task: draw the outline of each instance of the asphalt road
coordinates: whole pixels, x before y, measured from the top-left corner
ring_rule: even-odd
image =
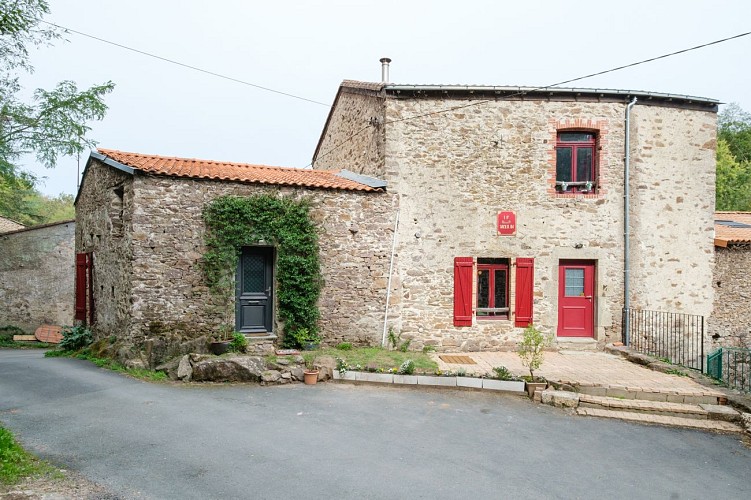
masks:
[[[79,472],[123,498],[185,499],[234,498],[532,498],[703,498],[751,499],[751,452],[736,437],[578,417],[516,396],[457,391],[327,384],[262,387],[251,385],[191,386],[140,382],[96,367],[82,360],[43,357],[42,351],[0,350],[0,420],[33,452],[57,464]]]

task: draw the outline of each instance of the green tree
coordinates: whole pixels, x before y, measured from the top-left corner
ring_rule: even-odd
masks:
[[[718,115],[718,138],[726,141],[730,151],[738,162],[751,162],[751,113],[745,111],[736,103],[731,103]]]
[[[716,211],[751,211],[751,161],[739,162],[732,153],[729,145],[726,140],[719,138],[717,146],[716,185]]]
[[[48,45],[62,36],[60,31],[46,25],[42,19],[49,11],[47,0],[0,0],[0,214],[17,220],[35,216],[29,211],[28,198],[32,193],[37,178],[20,168],[17,161],[24,155],[32,153],[40,164],[53,169],[59,156],[76,155],[95,145],[94,141],[85,136],[90,130],[87,122],[103,119],[107,108],[102,98],[114,88],[112,81],[80,91],[73,81],[62,81],[52,90],[36,89],[30,102],[25,102],[18,97],[21,90],[18,73],[34,71],[29,59],[29,47]]]

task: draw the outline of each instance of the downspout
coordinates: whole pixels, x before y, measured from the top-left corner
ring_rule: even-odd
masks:
[[[389,308],[393,270],[398,225],[399,223],[400,209],[397,209],[395,222],[392,243],[389,272],[388,277],[387,290],[382,337],[382,347],[386,346],[387,327],[387,323]]]
[[[630,345],[629,331],[630,323],[629,313],[630,303],[630,194],[630,116],[631,110],[638,100],[635,96],[627,106],[625,114],[625,144],[624,167],[624,287],[623,310],[623,341],[626,346]]]

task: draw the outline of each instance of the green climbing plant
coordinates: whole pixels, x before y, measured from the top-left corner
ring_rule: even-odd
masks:
[[[235,272],[242,247],[256,245],[260,240],[276,247],[277,256],[276,267],[278,314],[284,325],[285,334],[283,344],[288,347],[297,347],[294,332],[303,328],[314,333],[318,332],[318,320],[320,316],[317,304],[321,288],[321,280],[317,232],[309,216],[309,203],[305,200],[298,201],[291,198],[265,195],[255,195],[250,197],[227,196],[219,197],[205,207],[203,217],[206,225],[205,242],[207,250],[203,257],[203,267],[208,286],[213,292],[229,300],[234,294]]]

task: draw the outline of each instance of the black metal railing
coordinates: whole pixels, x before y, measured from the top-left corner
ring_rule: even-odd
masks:
[[[751,349],[721,347],[707,356],[707,374],[712,377],[723,382],[729,387],[737,389],[746,392],[751,392]]]
[[[673,363],[704,372],[704,316],[635,309],[623,309],[623,326],[624,330],[628,320],[628,333],[629,347],[639,352],[661,358]]]

